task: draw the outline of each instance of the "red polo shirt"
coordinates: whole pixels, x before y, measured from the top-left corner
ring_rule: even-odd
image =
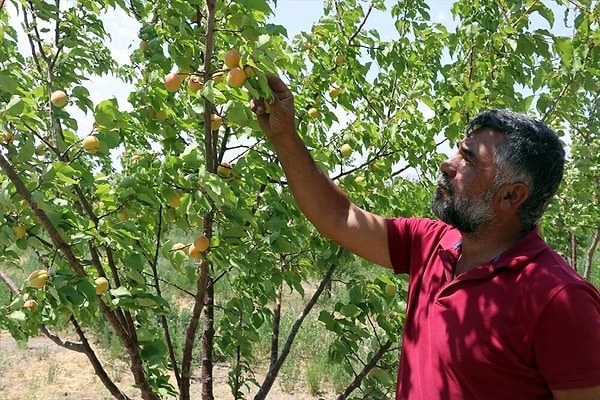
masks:
[[[396,273],[409,273],[409,291],[396,399],[449,400],[484,400],[552,399],[551,389],[571,389],[600,385],[600,295],[594,287],[583,279],[555,252],[540,238],[537,228],[493,260],[453,278],[453,268],[460,253],[461,235],[457,230],[441,222],[425,219],[410,218],[406,219],[389,219],[387,223],[390,256]]]

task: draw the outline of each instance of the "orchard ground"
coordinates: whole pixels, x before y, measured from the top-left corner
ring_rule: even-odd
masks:
[[[27,343],[18,343],[6,331],[0,331],[0,391],[2,400],[97,400],[112,399],[112,397],[96,376],[85,355],[58,346],[43,336],[31,338]],[[304,381],[300,378],[292,391],[285,390],[276,381],[267,398],[281,400],[317,400],[321,398],[332,398],[333,394],[322,393],[317,396],[310,395]],[[117,359],[105,360],[105,366],[118,386],[133,399],[139,398],[139,391],[131,386],[131,375],[126,364]],[[227,383],[229,368],[223,364],[216,364],[214,370],[214,399],[225,400],[233,398]],[[191,398],[200,398],[199,370],[192,379]],[[253,395],[252,390],[247,398],[251,399]]]

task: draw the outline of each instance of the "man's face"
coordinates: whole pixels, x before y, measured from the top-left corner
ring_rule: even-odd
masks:
[[[497,188],[494,184],[496,169],[494,154],[495,149],[504,139],[504,135],[487,128],[480,128],[479,130],[459,143],[457,153],[440,166],[442,172],[432,203],[432,208],[436,216],[441,220],[455,227],[463,233],[473,233],[489,224],[496,217],[493,205]]]

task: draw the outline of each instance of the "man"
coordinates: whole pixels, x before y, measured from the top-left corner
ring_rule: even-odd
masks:
[[[396,395],[397,399],[442,399],[513,400],[517,399],[600,400],[600,296],[594,287],[582,279],[539,236],[536,224],[559,185],[564,169],[564,150],[554,132],[541,123],[527,117],[507,111],[492,110],[479,115],[469,124],[466,137],[459,143],[457,153],[441,165],[441,175],[432,205],[439,221],[420,218],[384,218],[357,207],[315,164],[296,131],[293,95],[278,77],[270,75],[268,79],[275,98],[268,114],[263,99],[251,103],[261,128],[272,142],[299,207],[320,233],[356,254],[396,272],[409,274],[408,304]]]

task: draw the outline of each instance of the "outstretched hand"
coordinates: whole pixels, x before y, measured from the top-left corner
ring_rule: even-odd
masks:
[[[295,111],[293,94],[281,79],[277,76],[269,73],[267,76],[268,83],[273,93],[274,99],[269,103],[265,98],[253,99],[250,104],[251,110],[257,115],[257,119],[260,127],[271,140],[278,135],[290,134],[295,132]]]

